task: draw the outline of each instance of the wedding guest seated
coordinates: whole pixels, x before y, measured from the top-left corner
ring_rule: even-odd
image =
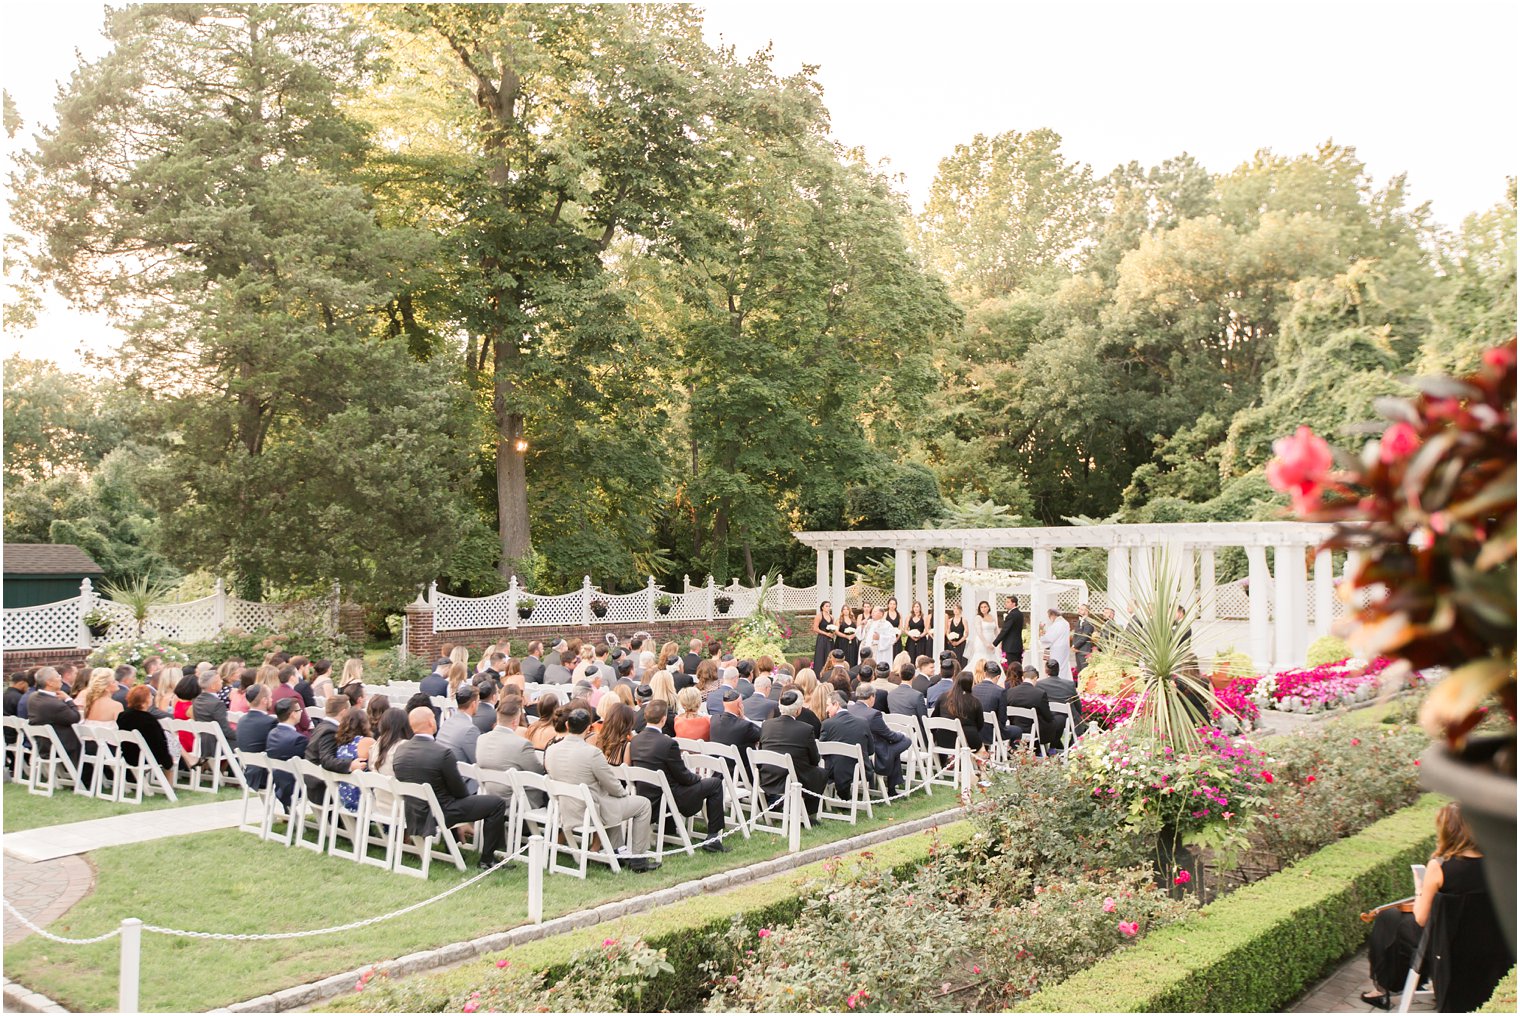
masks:
[[[976,669],[972,692],[984,713],[992,713],[999,734],[1006,740],[1009,733],[1006,717],[1006,692],[998,683],[1002,671],[998,663],[984,660]],[[991,744],[993,740],[993,725],[984,722],[981,732],[982,743]]]
[[[865,755],[866,760],[876,773],[885,777],[889,794],[895,794],[902,784],[903,776],[902,758],[913,743],[908,736],[888,727],[883,715],[871,702],[875,691],[866,685],[856,689],[855,701],[847,703],[846,710],[866,724],[871,740]]]
[[[214,671],[207,671],[195,679],[200,693],[193,701],[191,713],[193,720],[200,722],[214,722],[220,728],[229,748],[237,740],[227,716],[227,707],[219,695],[222,687],[219,675]],[[202,759],[211,759],[215,756],[216,746],[214,736],[205,733],[201,736],[200,755]]]
[[[556,734],[555,723],[559,709],[559,699],[554,693],[546,693],[537,700],[538,717],[527,729],[525,735],[537,750],[545,750]]]
[[[680,710],[674,722],[675,736],[697,740],[708,740],[710,736],[710,718],[700,714],[703,694],[697,687],[689,687],[681,690],[677,696],[677,704]],[[646,707],[646,723],[650,713]],[[708,665],[705,660],[703,666]]]
[[[628,750],[628,764],[651,770],[664,772],[680,815],[671,821],[693,816],[705,809],[707,837],[701,846],[704,851],[716,853],[726,852],[730,849],[721,841],[725,820],[725,806],[722,780],[714,776],[700,777],[685,765],[677,741],[661,732],[667,705],[655,699],[645,707],[645,728],[631,740]],[[659,788],[640,783],[636,791],[650,802],[652,810],[660,804]]]
[[[497,725],[490,731],[481,735],[476,744],[476,763],[483,769],[498,771],[519,770],[542,775],[545,771],[539,753],[522,733],[519,723],[522,704],[520,698],[510,697],[501,700],[496,713]],[[511,789],[500,784],[488,783],[482,791],[510,798]],[[535,793],[530,796],[530,807],[540,807],[545,803],[541,793]]]
[[[790,755],[799,781],[807,792],[802,795],[805,809],[810,816],[815,815],[819,805],[818,796],[825,786],[826,776],[822,767],[813,728],[798,717],[803,707],[801,694],[793,689],[782,693],[778,706],[779,714],[764,722],[760,728],[758,748]],[[772,802],[779,800],[786,789],[786,773],[774,767],[763,767],[761,771],[761,789]]]
[[[456,711],[442,724],[437,733],[437,741],[453,750],[456,760],[473,764],[476,760],[475,754],[476,744],[481,733],[474,721],[479,705],[478,693],[474,687],[464,683],[455,691]]]
[[[1060,662],[1053,658],[1045,660],[1046,676],[1038,682],[1038,687],[1044,691],[1050,703],[1067,703],[1070,707],[1074,735],[1080,735],[1084,729],[1082,721],[1081,706],[1076,685],[1072,680],[1062,677]],[[1056,713],[1052,726],[1054,730],[1048,742],[1052,747],[1061,743],[1065,722],[1065,717]]]
[[[245,694],[248,701],[249,710],[236,729],[237,740],[236,747],[242,751],[254,753],[265,753],[269,735],[278,720],[269,713],[270,693],[266,687],[256,684],[249,687]],[[247,766],[244,771],[250,790],[261,790],[264,784],[265,770],[257,766]]]
[[[1058,729],[1050,711],[1046,694],[1036,683],[1037,671],[1032,667],[1026,667],[1021,674],[1017,669],[1009,674],[1009,685],[1005,694],[1007,706],[1031,709],[1035,711],[1043,743],[1049,747],[1051,732]],[[1014,719],[1009,721],[1007,737],[1011,740],[1018,740],[1032,731],[1032,724],[1026,719]],[[1059,744],[1059,735],[1054,742]]]
[[[123,707],[113,696],[120,686],[113,671],[109,668],[96,668],[90,673],[88,685],[75,701],[79,708],[82,722],[114,724]]]
[[[621,842],[623,823],[631,821],[632,833],[629,847],[635,856],[625,866],[633,872],[645,872],[660,867],[660,862],[648,858],[651,829],[651,812],[648,800],[627,790],[614,774],[604,754],[585,740],[593,718],[588,708],[570,709],[565,719],[565,736],[549,746],[545,753],[545,769],[549,778],[562,782],[580,784],[589,788],[598,812],[615,846]],[[583,808],[572,800],[560,800],[562,821],[574,827],[584,820]]]
[[[484,824],[477,867],[483,870],[492,868],[505,841],[505,821],[507,802],[502,798],[485,794],[470,794],[459,771],[456,757],[448,747],[435,741],[436,723],[431,708],[416,708],[407,718],[414,735],[395,751],[392,767],[396,778],[404,782],[427,784],[433,788],[445,822],[452,826],[472,826],[477,820]],[[409,835],[428,835],[436,830],[436,822],[424,803],[409,797],[406,801],[406,830]]]
[[[729,688],[722,691],[722,710],[710,717],[710,729],[709,740],[714,743],[733,746],[737,748],[748,772],[748,749],[758,745],[759,725],[744,717],[742,710],[742,700],[737,690]]]
[[[827,702],[827,719],[823,721],[820,740],[859,746],[863,758],[870,764],[872,745],[870,726],[866,721],[848,711],[846,698],[837,691],[829,691]],[[850,799],[856,765],[855,760],[830,754],[824,761],[824,767],[837,795],[846,800]],[[866,694],[871,695],[871,690],[867,689]]]
[[[931,712],[934,717],[955,719],[960,724],[966,744],[974,753],[983,749],[981,734],[983,722],[981,706],[972,693],[972,679],[970,674],[962,673],[955,679],[954,688],[940,696]],[[957,746],[952,734],[942,731],[934,731],[935,745],[941,749],[953,749]]]
[[[497,722],[496,711],[496,705],[499,694],[499,687],[496,681],[488,678],[479,682],[476,686],[479,701],[479,705],[474,717],[475,725],[482,735],[494,728]]]
[[[293,696],[276,701],[274,715],[277,722],[268,734],[265,751],[271,760],[282,761],[294,758],[304,757],[309,740],[297,730],[296,725],[301,708],[299,697]],[[277,771],[274,775],[274,796],[288,812],[294,789],[293,776]]]
[[[62,693],[62,676],[54,668],[42,667],[36,673],[37,688],[29,700],[29,723],[52,728],[62,751],[76,763],[80,760],[82,749],[78,736],[74,729],[81,720],[80,711],[76,703]]]
[[[773,686],[773,678],[761,674],[754,680],[754,694],[742,700],[742,712],[746,718],[758,724],[760,724],[778,714],[777,702],[769,696]]]
[[[173,768],[174,760],[170,750],[166,733],[160,723],[148,710],[153,700],[153,689],[147,685],[139,685],[128,691],[126,707],[118,716],[116,722],[119,729],[135,731],[143,738],[153,759],[167,773]],[[130,765],[137,765],[139,750],[135,744],[123,744],[121,749],[124,760]]]

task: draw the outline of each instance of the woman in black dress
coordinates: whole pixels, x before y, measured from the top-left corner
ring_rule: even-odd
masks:
[[[962,667],[966,666],[967,658],[965,653],[966,637],[966,625],[961,606],[957,603],[953,608],[946,627],[946,648],[954,654]]]
[[[835,637],[838,627],[833,618],[833,613],[830,601],[822,601],[814,618],[812,630],[815,635],[815,648],[813,660],[814,673],[822,673],[824,666],[835,643]]]
[[[1401,990],[1426,925],[1433,924],[1422,975],[1435,981],[1437,1012],[1469,1012],[1486,1002],[1514,959],[1499,931],[1483,872],[1483,858],[1462,818],[1457,802],[1443,806],[1436,814],[1437,843],[1410,911],[1391,908],[1377,913],[1369,942],[1369,957],[1374,990],[1360,996],[1365,1003],[1386,1010],[1391,1006],[1391,993]],[[1438,893],[1442,903],[1438,914],[1436,904]]]
[[[852,668],[858,666],[859,645],[857,628],[858,624],[854,610],[846,605],[841,608],[838,620],[839,629],[834,642],[834,647],[844,651],[847,664]]]
[[[893,596],[888,599],[884,614],[884,619],[898,634],[892,651],[894,657],[905,650],[905,639],[903,619],[897,598]]]
[[[903,642],[904,650],[914,663],[920,656],[932,657],[932,630],[929,626],[921,603],[915,600],[912,604],[909,616],[904,625]]]
[[[938,718],[952,718],[960,723],[966,744],[974,754],[982,749],[983,709],[972,691],[973,679],[969,672],[956,675],[954,687],[940,697],[930,715]],[[938,730],[933,733],[937,748],[953,751],[956,746],[953,734]]]

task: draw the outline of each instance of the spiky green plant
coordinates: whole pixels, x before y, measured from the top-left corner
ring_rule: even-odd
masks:
[[[136,625],[138,638],[142,637],[151,609],[170,600],[173,589],[168,585],[157,582],[144,575],[137,575],[120,583],[104,582],[101,588],[110,600],[127,607]]]
[[[1132,721],[1143,735],[1172,744],[1177,752],[1191,753],[1202,745],[1197,728],[1208,720],[1189,699],[1191,695],[1206,703],[1212,699],[1212,688],[1188,669],[1197,667],[1192,641],[1197,640],[1200,611],[1198,603],[1184,604],[1180,591],[1179,572],[1169,554],[1163,551],[1152,554],[1151,584],[1134,592],[1134,611],[1127,624],[1116,632],[1109,652],[1138,671],[1140,698]],[[1179,607],[1185,612],[1180,621],[1175,617]]]

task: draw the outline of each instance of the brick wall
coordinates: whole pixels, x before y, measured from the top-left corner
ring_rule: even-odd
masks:
[[[579,637],[584,640],[601,640],[608,631],[622,639],[639,631],[647,632],[659,642],[674,640],[683,644],[690,638],[712,636],[723,642],[736,618],[726,618],[709,621],[667,621],[624,623],[597,623],[594,619],[591,625],[567,625],[560,628],[538,627],[465,629],[434,633],[432,608],[412,604],[405,608],[408,654],[426,660],[436,659],[445,645],[464,645],[470,648],[472,659],[487,645],[508,640],[519,646],[533,639],[544,641],[547,647],[560,638]],[[795,615],[788,617],[793,629],[806,628],[812,615]]]
[[[42,649],[8,651],[4,653],[0,667],[6,675],[15,672],[42,666],[50,666],[57,667],[67,663],[73,663],[82,667],[90,651],[74,648]]]

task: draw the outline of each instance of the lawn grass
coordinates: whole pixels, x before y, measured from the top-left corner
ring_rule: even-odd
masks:
[[[176,790],[178,801],[172,802],[162,796],[145,797],[142,804],[116,803],[76,794],[69,790],[56,791],[52,797],[31,794],[20,784],[6,783],[3,792],[3,832],[10,833],[68,823],[182,806],[211,803],[240,798],[241,790],[224,788],[217,794]]]
[[[57,934],[81,938],[105,932],[128,916],[179,929],[240,933],[296,931],[330,926],[383,913],[428,898],[475,873],[435,864],[427,882],[273,843],[228,829],[152,843],[151,864],[144,869],[144,845],[109,848],[88,855],[99,873],[96,890],[48,929]],[[469,889],[402,918],[352,931],[293,940],[222,942],[143,935],[141,1006],[143,1011],[203,1011],[378,961],[511,928],[526,921],[527,870],[516,864]],[[35,936],[5,951],[5,976],[52,997],[73,1011],[110,1011],[116,1008],[119,946],[115,940],[84,947],[58,945]],[[586,881],[560,875],[545,878],[545,918],[783,855],[785,839],[757,832],[750,840],[729,836],[730,853],[670,856],[657,873],[615,875],[594,864]],[[956,806],[955,796],[943,788],[931,798],[918,795],[877,811],[877,819],[858,823],[824,822],[803,833],[804,849]]]

